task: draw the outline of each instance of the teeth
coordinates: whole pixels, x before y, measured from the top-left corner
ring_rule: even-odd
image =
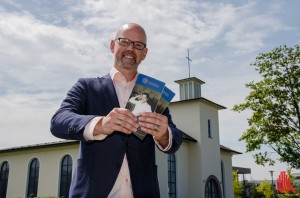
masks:
[[[126,58],[130,58],[130,59],[135,57],[127,55],[126,55],[125,56]]]

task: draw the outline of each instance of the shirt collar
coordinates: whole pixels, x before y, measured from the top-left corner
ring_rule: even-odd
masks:
[[[124,81],[126,82],[124,75],[114,67],[112,67],[110,73],[111,78],[114,82],[119,81]],[[136,80],[139,73],[137,71],[137,73],[133,80],[127,83],[135,83]]]

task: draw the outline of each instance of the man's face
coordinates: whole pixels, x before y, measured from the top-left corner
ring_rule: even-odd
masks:
[[[141,98],[141,103],[143,103],[147,102],[148,98],[147,95],[143,94]]]
[[[111,50],[114,54],[115,58],[115,66],[118,66],[127,70],[137,71],[138,66],[145,58],[148,50],[147,48],[140,50],[134,48],[132,43],[128,46],[123,46],[118,43],[118,41],[111,41]],[[117,38],[126,38],[130,40],[135,42],[136,41],[144,43],[146,43],[146,39],[145,36],[139,29],[135,28],[130,28],[119,32],[118,31]]]

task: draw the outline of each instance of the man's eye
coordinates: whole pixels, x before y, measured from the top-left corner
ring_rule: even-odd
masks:
[[[127,40],[121,40],[121,43],[125,45],[129,45],[131,43]]]
[[[135,43],[135,47],[138,48],[143,48],[144,45],[140,43]]]

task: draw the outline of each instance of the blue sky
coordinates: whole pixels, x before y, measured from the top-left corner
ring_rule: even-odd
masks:
[[[177,93],[174,101],[178,100],[178,86],[174,81],[183,78],[187,78],[189,74],[186,57],[188,48],[192,60],[190,74],[206,82],[202,87],[202,96],[227,108],[219,113],[221,144],[241,152],[245,152],[245,143],[237,140],[247,128],[247,120],[251,112],[236,113],[231,110],[234,104],[240,104],[249,92],[245,87],[246,83],[259,80],[260,77],[251,65],[258,54],[267,52],[281,45],[292,47],[300,42],[300,15],[299,11],[300,1],[296,0],[278,1],[251,0],[222,1],[170,0],[159,1],[143,0],[64,0],[28,0],[24,1],[10,0],[1,0],[0,5],[0,115],[0,149],[5,148],[57,141],[49,132],[49,123],[51,117],[72,85],[81,77],[95,77],[108,73],[112,65],[112,55],[109,50],[109,44],[117,29],[126,22],[134,22],[139,23],[145,28],[148,35],[148,44],[149,52],[147,58],[140,66],[140,71],[165,82],[168,87]],[[278,176],[281,170],[285,170],[286,166],[278,163],[275,167],[264,167],[255,165],[252,153],[234,156],[232,165],[252,168],[252,175],[247,179],[270,179],[269,170],[275,170],[274,177]]]

